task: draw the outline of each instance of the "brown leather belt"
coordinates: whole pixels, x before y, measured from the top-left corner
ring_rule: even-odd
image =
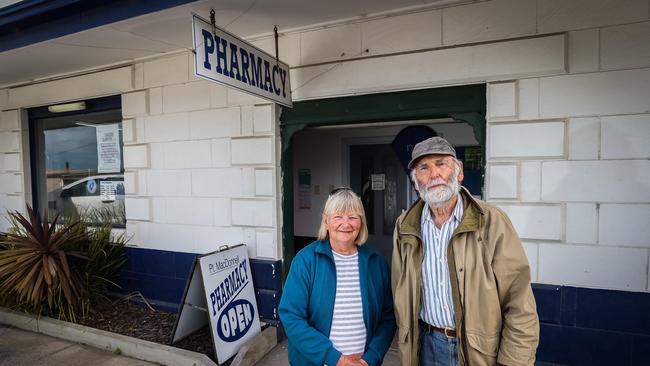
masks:
[[[441,333],[448,337],[449,338],[455,338],[456,336],[456,331],[453,329],[435,327],[421,320],[420,319],[419,323],[422,329],[426,332],[436,332]]]

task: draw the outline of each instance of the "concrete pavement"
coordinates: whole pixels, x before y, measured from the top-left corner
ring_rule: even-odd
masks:
[[[139,360],[119,355],[87,346],[36,333],[8,327],[0,323],[0,366],[46,366],[50,365],[83,366],[91,365],[96,366],[154,366],[159,364]]]
[[[281,342],[275,347],[263,358],[255,366],[284,366],[289,365],[288,361],[287,338]],[[395,342],[393,342],[393,346],[389,350],[385,356],[383,366],[395,366],[399,365],[399,360],[397,350],[394,346],[395,346]]]

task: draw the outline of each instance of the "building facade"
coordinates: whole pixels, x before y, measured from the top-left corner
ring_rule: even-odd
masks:
[[[147,297],[172,308],[180,301],[192,258],[227,244],[245,243],[259,267],[259,301],[265,302],[267,319],[274,319],[274,306],[281,291],[282,277],[301,242],[315,236],[324,200],[332,187],[365,184],[353,176],[368,156],[389,143],[407,125],[427,125],[465,151],[476,153],[478,195],[506,211],[523,241],[531,267],[542,328],[538,360],[563,364],[650,364],[649,268],[650,244],[650,2],[646,0],[491,0],[487,1],[436,1],[417,6],[406,1],[367,15],[352,6],[336,17],[279,30],[279,57],[291,67],[293,110],[193,76],[193,54],[188,43],[192,11],[203,16],[226,1],[191,2],[136,15],[30,43],[4,47],[0,55],[4,84],[0,84],[0,209],[25,211],[25,204],[47,205],[46,195],[70,184],[54,171],[70,169],[38,163],[43,149],[34,135],[39,119],[46,125],[55,112],[44,112],[44,107],[73,102],[98,100],[119,113],[120,143],[122,166],[112,173],[123,176],[124,231],[130,236],[130,262],[123,278],[125,288],[142,291]],[[113,48],[116,53],[94,58],[73,70],[52,67],[52,74],[12,78],[12,71],[20,75],[24,55],[34,68],[51,58],[64,66],[77,47]],[[413,195],[402,175],[395,178],[398,204],[391,213],[383,203],[384,222]],[[270,54],[276,54],[271,29],[244,38]],[[156,29],[167,20],[184,24],[173,38],[156,39]],[[133,35],[150,39],[149,54],[136,53],[129,43]],[[254,5],[245,15],[270,16],[273,11]],[[378,242],[386,238],[380,219],[375,222]],[[285,13],[290,13],[296,2],[279,1]],[[243,19],[232,27],[246,29]]]

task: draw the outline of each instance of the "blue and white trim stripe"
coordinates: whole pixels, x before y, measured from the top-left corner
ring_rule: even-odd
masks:
[[[451,217],[438,229],[432,219],[429,207],[425,203],[421,218],[422,236],[424,247],[424,253],[422,267],[422,287],[420,317],[423,321],[435,327],[455,329],[454,309],[449,271],[447,261],[447,249],[453,233],[460,223],[464,211],[462,195],[458,194],[458,200]]]

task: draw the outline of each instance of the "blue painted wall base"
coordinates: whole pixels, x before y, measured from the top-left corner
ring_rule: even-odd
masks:
[[[534,284],[533,288],[541,325],[541,334],[537,357],[538,364],[583,365],[650,365],[650,293],[644,293]],[[120,292],[127,293],[138,291],[157,308],[173,312],[177,311],[196,254],[134,248],[127,248],[128,259],[120,280]],[[283,271],[280,261],[251,259],[251,266],[256,292],[258,308],[263,320],[279,327],[277,308],[282,291]]]

